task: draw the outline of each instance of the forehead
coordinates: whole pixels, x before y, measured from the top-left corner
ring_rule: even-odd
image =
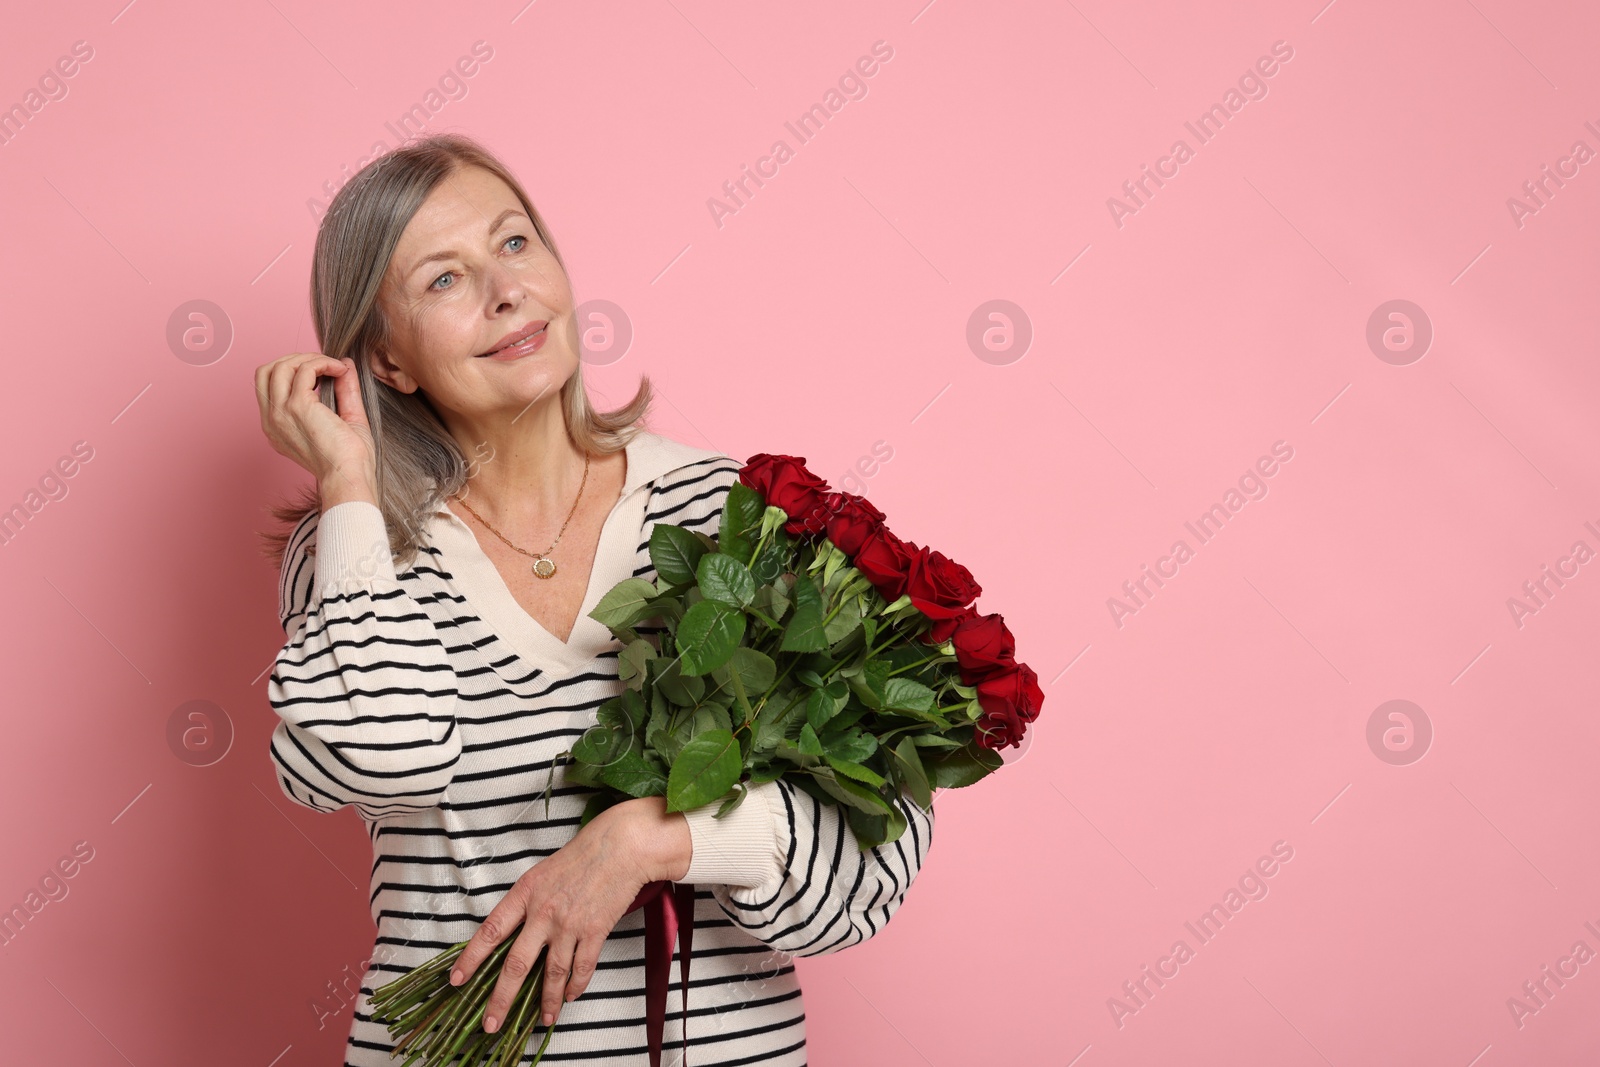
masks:
[[[488,224],[507,209],[524,210],[512,188],[495,174],[477,167],[464,167],[447,176],[433,189],[404,229],[396,250],[396,260],[403,264],[431,252],[467,246],[456,242],[474,243],[484,237]]]

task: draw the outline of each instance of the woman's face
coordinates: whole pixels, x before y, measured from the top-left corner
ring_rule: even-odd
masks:
[[[373,369],[377,377],[405,393],[420,388],[447,423],[466,429],[478,421],[520,416],[535,402],[555,398],[578,366],[571,287],[561,265],[544,245],[514,192],[496,175],[477,167],[464,167],[441,182],[421,206],[402,234],[379,292],[379,304],[392,328],[392,349],[374,355]],[[495,356],[488,355],[512,336],[526,333],[535,330],[531,346],[512,345]]]

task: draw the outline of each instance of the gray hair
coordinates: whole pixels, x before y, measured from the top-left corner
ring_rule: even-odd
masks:
[[[408,395],[389,386],[371,372],[370,353],[389,346],[392,326],[384,316],[377,298],[397,243],[416,211],[436,187],[463,167],[476,166],[495,174],[513,190],[540,238],[565,271],[565,265],[548,228],[518,180],[486,148],[467,136],[447,132],[412,141],[373,160],[340,189],[320,222],[312,262],[310,294],[314,327],[322,354],[338,359],[348,355],[356,362],[361,397],[374,440],[378,498],[397,568],[403,570],[415,556],[421,531],[442,499],[460,490],[468,477],[469,461],[420,389]],[[582,359],[561,391],[561,408],[570,440],[585,455],[605,455],[620,451],[639,430],[653,398],[648,376],[642,376],[634,398],[616,410],[601,413],[591,406],[582,377]],[[261,533],[265,554],[280,566],[292,531],[309,514],[322,508],[315,482],[302,486],[296,497],[267,506],[280,528]]]

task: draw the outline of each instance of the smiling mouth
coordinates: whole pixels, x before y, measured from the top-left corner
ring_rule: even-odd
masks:
[[[536,330],[523,336],[516,341],[494,350],[479,355],[474,358],[489,358],[504,357],[519,354],[526,354],[538,348],[542,343],[548,327],[548,323],[544,323]]]

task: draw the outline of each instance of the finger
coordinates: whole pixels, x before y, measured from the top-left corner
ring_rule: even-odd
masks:
[[[289,381],[292,377],[292,368],[298,361],[295,354],[274,361],[267,366],[263,384],[265,407],[270,411],[275,413],[281,410],[283,402],[287,395]]]
[[[358,426],[367,427],[368,423],[362,399],[359,374],[352,359],[346,365],[346,372],[335,379],[336,400],[339,414],[347,423]]]
[[[303,398],[320,404],[320,398],[317,393],[318,378],[322,376],[334,376],[336,381],[348,376],[349,366],[330,357],[318,356],[294,365],[285,390],[284,403]]]
[[[568,980],[565,1001],[570,1002],[585,992],[596,971],[599,956],[605,940],[604,936],[590,936],[580,940],[573,955],[572,973]]]
[[[558,1016],[569,985],[576,946],[574,939],[568,936],[558,935],[549,946],[546,955],[541,1003],[544,1025],[549,1026]]]
[[[497,981],[487,1003],[483,1023],[486,1032],[495,1033],[508,1014],[510,1007],[538,958],[545,943],[545,929],[530,924],[525,926],[505,956]]]
[[[267,382],[268,400],[270,407],[279,412],[283,411],[292,394],[297,372],[302,365],[313,360],[328,358],[316,353],[294,353],[277,360],[270,368]]]
[[[450,984],[459,986],[472,977],[481,963],[505,938],[524,914],[525,892],[518,881],[491,911],[463,949],[452,969]]]

